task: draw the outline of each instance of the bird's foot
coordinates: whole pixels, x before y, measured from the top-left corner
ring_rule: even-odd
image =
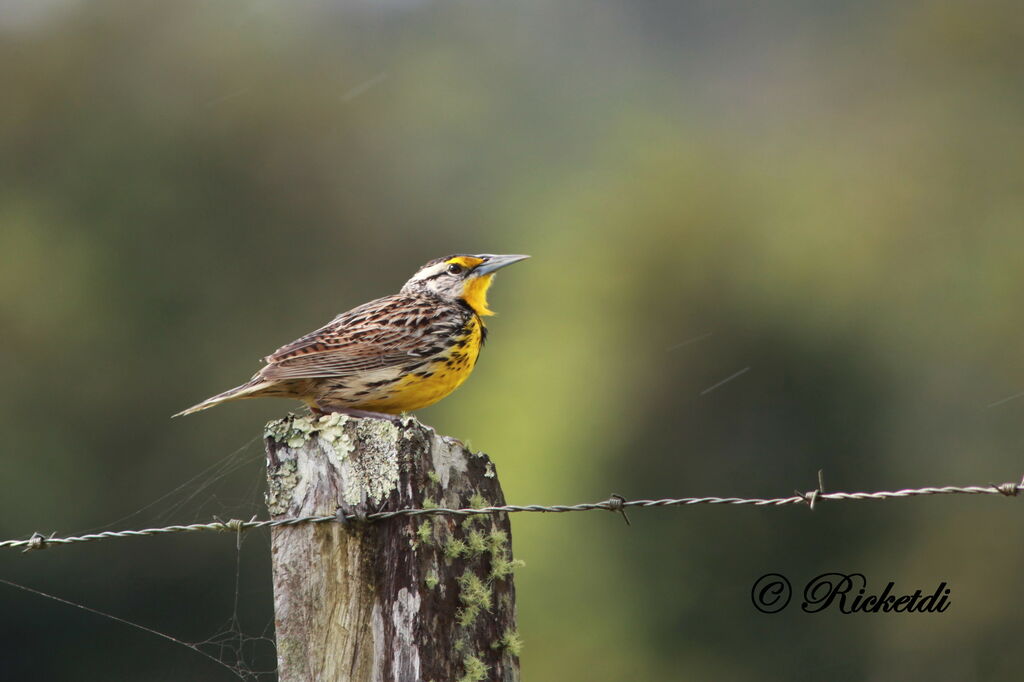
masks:
[[[323,406],[319,405],[309,407],[313,416],[320,417],[336,413],[354,417],[380,419],[388,421],[397,425],[401,423],[401,417],[398,415],[369,411],[340,406]]]

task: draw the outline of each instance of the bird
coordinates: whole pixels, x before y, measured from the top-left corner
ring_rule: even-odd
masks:
[[[494,313],[488,308],[487,293],[497,270],[526,259],[527,255],[456,254],[427,261],[402,287],[399,293],[374,300],[340,314],[322,327],[282,347],[264,358],[265,365],[246,383],[213,396],[172,416],[177,417],[198,412],[228,401],[262,397],[296,398],[306,404],[314,415],[321,416],[335,412],[358,416],[395,415],[424,408],[446,397],[466,380],[475,366],[488,334],[483,318]]]

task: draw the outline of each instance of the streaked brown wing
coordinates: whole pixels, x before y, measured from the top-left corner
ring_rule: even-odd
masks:
[[[340,315],[327,325],[279,349],[266,359],[267,365],[258,375],[265,379],[274,380],[282,379],[343,377],[371,370],[414,363],[416,358],[428,356],[439,351],[432,338],[436,333],[452,333],[461,323],[457,320],[443,320],[443,313],[456,314],[457,310],[439,307],[430,300],[399,294],[372,301]]]

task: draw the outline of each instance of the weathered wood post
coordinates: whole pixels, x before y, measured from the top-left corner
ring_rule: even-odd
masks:
[[[422,682],[518,681],[519,670],[510,525],[506,514],[464,516],[399,516],[384,520],[289,525],[272,528],[272,553],[279,682]],[[340,510],[357,516],[396,509],[441,507],[462,508],[501,505],[505,502],[494,468],[486,454],[470,452],[460,441],[439,435],[413,418],[391,421],[334,414],[323,417],[290,417],[267,424],[268,507],[273,518],[331,515]]]

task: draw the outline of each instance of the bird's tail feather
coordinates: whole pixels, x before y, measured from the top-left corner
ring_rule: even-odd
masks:
[[[187,409],[173,415],[172,418],[187,415],[204,410],[227,401],[255,397],[263,390],[272,384],[271,382],[255,379],[246,383],[211,397]]]

